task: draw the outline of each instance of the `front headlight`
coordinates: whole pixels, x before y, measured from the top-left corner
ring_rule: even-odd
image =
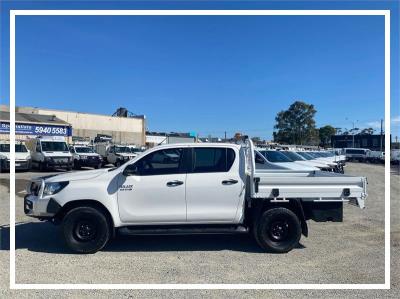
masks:
[[[44,189],[43,192],[43,196],[53,195],[59,192],[66,187],[69,183],[68,181],[64,182],[57,182],[45,183]]]

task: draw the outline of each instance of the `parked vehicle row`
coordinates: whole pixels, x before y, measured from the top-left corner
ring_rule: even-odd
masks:
[[[98,169],[107,164],[111,164],[119,166],[141,153],[144,150],[133,145],[119,145],[108,143],[99,144],[94,147],[88,142],[77,142],[69,146],[63,137],[48,137],[44,136],[27,140],[26,142],[18,141],[15,148],[16,158],[15,166],[17,170],[27,170],[34,168],[40,171],[63,168],[67,170],[80,169],[83,167],[90,167]],[[0,141],[0,172],[10,169],[10,141]]]
[[[335,153],[326,151],[322,152],[312,152],[288,150],[269,150],[261,149],[257,151],[259,155],[256,154],[256,162],[259,168],[267,168],[271,167],[265,163],[268,162],[285,169],[296,170],[318,170],[342,173],[344,172],[345,161],[345,157],[336,155]],[[260,158],[260,154],[264,159]]]
[[[18,141],[16,145],[16,170],[29,170],[31,167],[43,171],[48,169],[63,168],[67,170],[78,169],[85,167],[100,168],[108,164],[112,164],[117,167],[134,158],[144,150],[134,145],[128,145],[114,144],[110,141],[97,142],[93,145],[89,142],[77,142],[69,146],[63,137],[46,137],[44,136],[31,139],[25,142]],[[277,169],[306,170],[310,171],[315,170],[343,173],[346,161],[354,161],[376,163],[384,163],[385,152],[373,151],[368,149],[356,148],[351,148],[317,151],[307,151],[294,148],[288,149],[264,149],[258,148],[255,157],[257,167],[261,169]],[[9,160],[10,144],[8,141],[0,141],[0,171],[9,170],[10,166]],[[399,150],[391,150],[391,163],[399,163],[400,157]]]

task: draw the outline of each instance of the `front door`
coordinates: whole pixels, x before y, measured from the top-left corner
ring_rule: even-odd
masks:
[[[140,224],[147,223],[179,223],[186,222],[186,203],[185,199],[186,179],[186,169],[183,148],[176,148],[159,150],[148,154],[133,164],[127,165],[123,175],[119,177],[118,202],[120,217],[123,222],[136,223]]]

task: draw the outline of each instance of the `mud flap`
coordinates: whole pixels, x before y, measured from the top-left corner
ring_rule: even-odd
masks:
[[[298,214],[301,223],[302,233],[305,237],[308,237],[308,227],[305,216],[303,208],[301,199],[296,198],[293,202],[296,207],[297,211],[298,211],[297,216]]]

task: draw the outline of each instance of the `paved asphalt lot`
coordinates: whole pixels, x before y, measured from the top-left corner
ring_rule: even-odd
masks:
[[[369,182],[367,208],[364,210],[345,204],[343,223],[321,223],[309,222],[310,238],[302,238],[300,246],[287,254],[268,254],[261,251],[251,237],[211,235],[207,236],[161,236],[119,237],[111,243],[101,252],[91,255],[82,255],[72,254],[64,245],[58,227],[26,217],[23,212],[23,191],[29,178],[41,174],[28,172],[16,174],[16,283],[365,283],[384,283],[384,169],[382,165],[349,163],[345,173],[367,176]],[[0,214],[1,236],[0,261],[3,266],[0,275],[0,297],[30,297],[33,293],[39,297],[72,297],[96,296],[105,297],[112,295],[120,297],[168,297],[172,296],[193,297],[230,297],[234,296],[255,297],[273,297],[284,298],[296,295],[318,297],[322,295],[319,291],[242,291],[238,290],[226,291],[133,291],[129,290],[99,291],[92,292],[88,291],[13,291],[7,290],[9,282],[9,180],[7,174],[0,174]],[[399,247],[400,243],[399,198],[400,185],[398,172],[393,169],[391,177],[391,185],[392,287],[391,291],[324,291],[324,296],[357,297],[397,297],[399,288]]]

